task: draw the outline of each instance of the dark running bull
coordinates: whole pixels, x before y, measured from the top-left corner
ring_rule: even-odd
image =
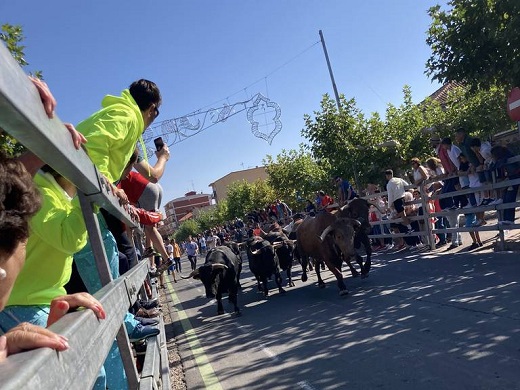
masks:
[[[264,237],[273,245],[279,264],[281,271],[286,271],[287,281],[287,286],[292,287],[296,286],[292,280],[292,268],[294,256],[295,244],[295,240],[290,240],[281,230],[279,231],[271,231]]]
[[[271,245],[269,241],[257,236],[255,236],[248,239],[246,242],[247,253],[249,261],[249,268],[257,280],[258,290],[263,292],[264,296],[267,297],[268,293],[267,279],[274,275],[278,289],[281,294],[285,293],[285,291],[282,287],[282,279],[280,273],[280,267],[278,259],[275,253],[275,248]]]
[[[195,270],[187,277],[183,277],[183,279],[193,278],[201,280],[205,288],[207,298],[216,298],[218,315],[224,314],[222,302],[222,295],[228,292],[229,300],[234,306],[234,311],[236,315],[240,315],[240,310],[237,304],[237,296],[240,285],[239,279],[242,268],[242,264],[241,260],[231,249],[226,246],[220,246],[210,250],[206,255],[205,264]]]

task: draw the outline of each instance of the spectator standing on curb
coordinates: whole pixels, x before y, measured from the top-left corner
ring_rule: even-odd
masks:
[[[180,276],[181,271],[182,273],[181,262],[181,249],[179,245],[174,238],[173,243],[173,259],[175,263],[175,267]]]
[[[442,178],[445,173],[444,169],[439,159],[435,157],[430,157],[426,162],[427,165],[430,171],[430,177],[435,178]],[[439,181],[433,182],[425,191],[430,192],[436,193],[439,191],[441,191],[444,184],[440,179]],[[446,229],[447,219],[443,216],[438,216],[435,220],[435,229]],[[447,244],[446,238],[447,234],[445,233],[437,233],[437,237],[439,238],[439,242],[435,245],[439,247],[443,246]],[[440,199],[436,198],[434,201],[434,211],[437,212],[443,211],[440,204]]]
[[[453,163],[449,157],[447,149],[442,146],[440,138],[435,135],[430,138],[431,145],[434,149],[440,161],[445,173],[444,173],[443,177],[446,177],[452,175],[456,172],[457,168]],[[441,189],[441,194],[447,193],[455,191],[455,185],[459,179],[456,178],[446,178],[443,182]],[[453,206],[453,198],[440,198],[439,203],[442,210],[447,209]]]
[[[198,246],[192,236],[189,236],[188,241],[186,245],[186,253],[190,262],[192,271],[196,269]]]
[[[462,151],[457,146],[452,144],[451,138],[444,138],[441,142],[442,148],[446,150],[448,154],[449,160],[451,161],[450,170],[445,168],[448,174],[458,174],[460,167],[460,162],[459,157]],[[458,176],[453,178],[449,178],[445,180],[445,186],[442,188],[447,188],[445,192],[452,192],[456,191],[456,186],[460,184]],[[453,197],[454,205],[450,208],[453,210],[460,206],[460,208],[465,207],[468,203],[468,198],[464,195],[458,195]]]
[[[465,129],[461,127],[456,130],[455,136],[455,140],[457,143],[461,152],[474,167],[478,168],[481,164],[480,160],[475,152],[472,147],[473,138],[468,135]]]
[[[394,219],[401,218],[403,219],[403,223],[407,228],[407,233],[414,232],[410,224],[410,220],[407,218],[404,205],[405,193],[406,193],[405,186],[410,185],[405,180],[393,176],[393,170],[389,169],[385,171],[385,177],[388,182],[386,187],[388,194],[388,208],[395,210],[395,215]]]
[[[175,284],[177,282],[176,277],[176,265],[174,259],[174,247],[168,238],[165,241],[165,248],[168,255],[168,259],[172,261],[172,265],[168,267],[168,274],[172,273]]]
[[[198,242],[200,249],[200,254],[203,255],[206,253],[207,248],[206,239],[205,240],[204,234],[199,234],[198,237]]]
[[[492,147],[489,141],[483,142],[478,138],[473,138],[471,141],[470,146],[473,151],[479,160],[481,164],[475,168],[479,176],[479,181],[483,184],[488,184],[492,183],[492,175],[490,169],[490,167],[493,161],[493,158],[491,154],[491,149]],[[488,205],[496,200],[491,196],[491,190],[486,190],[483,195],[485,197],[479,205]]]
[[[508,180],[514,180],[520,178],[520,162],[507,163],[507,159],[514,157],[513,153],[506,147],[500,145],[496,145],[491,149],[491,153],[496,162],[497,169],[502,171],[506,175]],[[504,190],[502,199],[504,204],[516,202],[517,192],[518,194],[519,184],[515,184],[507,187]],[[499,223],[505,225],[513,224],[515,220],[515,205],[511,207],[503,210],[502,219]]]

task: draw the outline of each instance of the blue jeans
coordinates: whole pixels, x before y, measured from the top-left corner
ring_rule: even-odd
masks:
[[[444,229],[446,228],[445,219],[446,218],[442,217],[438,216],[436,221],[435,224],[435,229]],[[439,239],[439,243],[446,243],[446,233],[436,233]]]
[[[89,293],[93,294],[102,288],[99,274],[97,269],[90,242],[90,239],[84,248],[79,252],[74,255],[74,263],[75,261],[79,273]],[[113,279],[117,279],[119,276],[119,258],[117,246],[115,239],[111,232],[108,229],[102,216],[98,214],[98,220],[100,225],[101,235],[109,264],[111,274]]]
[[[89,240],[86,246],[79,252],[74,255],[74,259],[80,275],[89,293],[93,294],[102,288],[100,277],[97,268]],[[111,389],[128,389],[127,378],[117,344],[115,340],[103,365],[106,372],[106,385]],[[113,279],[119,278],[119,256],[116,242],[114,237],[108,229],[106,224],[101,214],[98,214],[98,219],[100,226],[101,235],[109,264],[111,274]],[[130,335],[137,322],[132,314],[127,313],[125,317],[125,327]]]
[[[517,195],[519,187],[518,183],[517,185],[510,186],[505,189],[503,196],[503,202],[504,204],[508,203],[512,203],[516,202]],[[515,207],[513,206],[512,208],[504,209],[503,212],[503,220],[514,222],[515,218]],[[520,177],[515,175],[510,177],[511,180],[518,179],[516,178]]]

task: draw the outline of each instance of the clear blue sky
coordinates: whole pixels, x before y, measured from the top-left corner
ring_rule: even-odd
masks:
[[[0,22],[22,25],[25,36],[27,71],[42,70],[45,78],[58,101],[57,115],[64,121],[77,123],[99,109],[104,94],[118,94],[134,80],[144,78],[156,81],[164,98],[159,120],[179,117],[217,102],[212,107],[244,100],[259,92],[280,105],[283,128],[270,144],[253,136],[245,111],[171,148],[171,157],[161,183],[164,189],[163,203],[193,190],[210,194],[208,184],[230,172],[260,165],[267,154],[275,156],[284,149],[296,149],[303,140],[299,133],[304,125],[303,116],[319,110],[322,94],[333,92],[321,44],[312,45],[319,41],[319,29],[323,31],[339,92],[356,99],[358,107],[367,114],[377,111],[383,114],[388,103],[399,105],[402,101],[402,86],[411,85],[414,100],[418,102],[439,88],[423,74],[430,50],[425,41],[430,20],[425,10],[442,0],[347,0],[321,1],[299,0],[232,1],[228,0],[180,1],[163,0],[147,1],[127,0],[53,1],[49,2],[16,0],[0,2]]]

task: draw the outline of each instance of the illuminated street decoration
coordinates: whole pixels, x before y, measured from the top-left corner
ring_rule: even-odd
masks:
[[[152,140],[158,137],[162,137],[165,143],[171,146],[181,142],[219,123],[223,123],[231,117],[240,113],[246,111],[247,119],[251,125],[251,130],[254,136],[266,140],[270,145],[276,135],[281,131],[282,123],[280,119],[281,111],[279,105],[263,95],[259,93],[248,100],[231,104],[226,104],[222,107],[205,110],[199,110],[187,115],[178,118],[166,120],[152,124],[143,134],[143,139],[146,145],[147,153],[151,155],[156,151]]]

